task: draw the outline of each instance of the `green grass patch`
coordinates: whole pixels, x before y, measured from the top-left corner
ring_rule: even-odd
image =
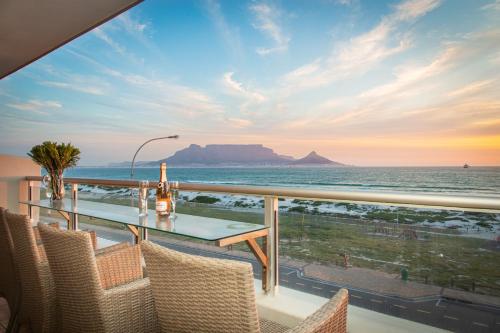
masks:
[[[220,199],[218,198],[213,197],[209,196],[199,195],[201,196],[197,196],[191,200],[190,200],[191,202],[207,204],[213,204],[220,201]]]

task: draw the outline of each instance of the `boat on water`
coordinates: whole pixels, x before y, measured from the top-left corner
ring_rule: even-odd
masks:
[[[464,164],[463,168],[469,168],[470,167],[467,163],[465,164]]]

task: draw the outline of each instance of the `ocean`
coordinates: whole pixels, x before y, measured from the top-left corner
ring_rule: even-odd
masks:
[[[459,167],[320,167],[306,168],[302,167],[216,168],[179,168],[167,169],[168,180],[172,181],[215,184],[290,187],[325,190],[360,191],[453,195],[496,198],[500,199],[500,167],[473,167],[466,169]],[[428,208],[403,208],[362,204],[325,202],[281,197],[279,205],[280,214],[304,214],[345,219],[362,219],[375,222],[398,223],[407,223],[415,226],[454,231],[468,237],[494,239],[500,235],[500,214],[492,214],[456,211],[444,211]],[[180,202],[199,203],[230,210],[262,212],[263,202],[261,197],[215,193],[188,192],[182,191],[180,195]],[[108,179],[130,179],[130,168],[74,168],[65,171],[65,177],[97,178]],[[128,198],[129,190],[104,186],[80,186],[80,198]],[[159,168],[137,168],[133,179],[156,181],[159,177]],[[154,191],[150,191],[150,198],[154,201]]]
[[[500,197],[500,167],[473,167],[466,169],[459,167],[316,167],[309,168],[303,167],[214,168],[182,168],[169,168],[167,172],[168,179],[183,182],[236,185],[277,186],[282,187],[294,187],[327,190],[392,192],[446,194],[454,195]],[[65,172],[66,177],[122,179],[130,179],[130,168],[73,168]],[[159,168],[137,168],[134,172],[134,179],[143,180],[157,180],[159,176]]]

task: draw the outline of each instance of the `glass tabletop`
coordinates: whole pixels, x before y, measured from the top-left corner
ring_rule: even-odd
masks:
[[[46,200],[22,201],[19,203],[45,208],[96,218],[118,223],[176,234],[208,241],[215,241],[223,239],[269,228],[262,225],[190,215],[182,214],[177,213],[175,218],[157,215],[155,210],[148,210],[148,215],[143,217],[139,217],[139,209],[135,207],[126,206],[81,200],[74,202],[70,199],[65,199],[57,201]]]

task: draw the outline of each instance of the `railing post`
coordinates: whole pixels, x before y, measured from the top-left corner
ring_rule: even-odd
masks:
[[[279,240],[278,217],[278,197],[272,196],[266,196],[264,200],[265,220],[265,225],[269,227],[269,233],[266,240],[264,237],[264,247],[268,260],[268,266],[264,270],[262,276],[263,288],[266,293],[274,295],[278,293],[279,281],[279,269],[278,254]]]
[[[33,199],[33,181],[28,181],[28,201],[32,201]],[[28,205],[28,215],[31,222],[33,223],[32,217],[33,219],[32,212],[32,206],[30,205]]]
[[[71,220],[71,227],[69,227],[73,230],[77,230],[79,229],[78,220],[78,214],[76,213],[77,209],[78,191],[78,186],[77,182],[72,184],[72,189],[71,196],[73,209],[71,209],[75,212],[71,215],[72,222]]]
[[[144,227],[137,227],[137,233],[135,236],[134,241],[135,239],[135,244],[137,244],[144,240],[147,240],[148,238],[148,229]],[[141,216],[139,217],[140,225],[147,225],[148,217],[146,214],[145,216]]]

